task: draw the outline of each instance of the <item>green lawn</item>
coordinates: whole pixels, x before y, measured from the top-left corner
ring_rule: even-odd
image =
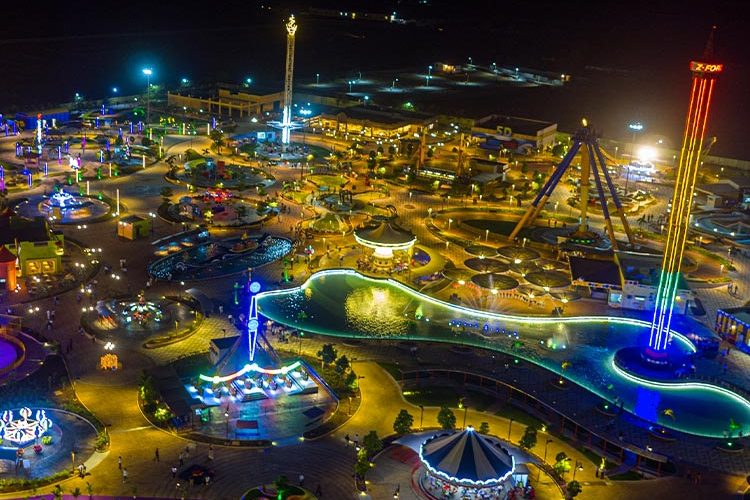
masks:
[[[329,188],[334,187],[339,187],[347,183],[348,181],[346,178],[338,175],[322,174],[313,174],[308,176],[307,175],[307,179],[318,186],[328,186]]]

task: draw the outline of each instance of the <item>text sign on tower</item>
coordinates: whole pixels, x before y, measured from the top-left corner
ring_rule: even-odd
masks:
[[[694,72],[709,73],[719,73],[723,71],[723,64],[714,64],[695,61],[690,61],[690,71]]]

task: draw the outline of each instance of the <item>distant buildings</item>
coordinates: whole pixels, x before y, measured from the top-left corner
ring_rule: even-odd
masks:
[[[555,144],[555,137],[557,133],[557,124],[538,120],[495,114],[491,114],[475,120],[471,132],[475,141],[483,141],[480,145],[483,149],[498,150],[503,148],[516,152],[524,152],[524,150],[541,149]]]

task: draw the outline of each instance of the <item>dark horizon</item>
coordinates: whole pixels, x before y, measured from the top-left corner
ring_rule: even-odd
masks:
[[[46,15],[30,23],[22,5],[7,6],[5,30],[0,37],[0,66],[5,76],[0,109],[66,101],[77,91],[92,97],[105,97],[112,86],[118,86],[122,93],[137,92],[143,83],[138,68],[146,64],[155,66],[154,82],[174,86],[182,75],[204,82],[239,81],[248,73],[262,86],[277,87],[282,82],[284,42],[281,20],[293,10],[301,15],[295,74],[297,84],[309,79],[317,72],[341,77],[355,71],[387,70],[445,60],[461,63],[471,56],[475,62],[515,65],[572,74],[575,84],[587,87],[569,97],[537,92],[521,99],[499,97],[495,106],[530,117],[558,121],[565,129],[575,116],[586,116],[601,124],[608,137],[625,137],[627,122],[638,120],[646,124],[645,132],[679,139],[687,103],[690,60],[699,59],[712,25],[718,25],[715,43],[716,59],[726,64],[717,91],[708,134],[719,136],[712,153],[750,159],[740,124],[750,109],[750,97],[746,92],[750,70],[742,51],[749,45],[739,2],[694,1],[679,5],[666,1],[599,4],[594,8],[582,2],[566,3],[543,1],[531,6],[518,0],[499,4],[489,1],[451,2],[385,2],[369,9],[378,12],[390,9],[422,24],[404,25],[332,19],[309,19],[304,14],[309,6],[337,8],[369,6],[368,2],[225,2],[213,9],[175,9],[169,5],[127,4],[130,15],[118,16],[105,6],[86,2],[76,5],[74,17],[65,5],[56,4],[46,8]]]

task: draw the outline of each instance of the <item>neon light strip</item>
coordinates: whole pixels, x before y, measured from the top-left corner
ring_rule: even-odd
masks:
[[[417,239],[415,236],[411,241],[405,243],[391,244],[386,244],[376,243],[368,240],[364,240],[355,233],[354,234],[355,240],[360,244],[367,247],[375,249],[379,247],[384,248],[390,248],[393,250],[407,250],[416,243]]]
[[[271,375],[285,375],[289,372],[301,366],[301,361],[296,361],[290,365],[285,366],[278,369],[268,369],[260,368],[255,362],[251,365],[247,364],[241,369],[235,373],[224,376],[219,376],[199,375],[199,378],[204,381],[211,382],[215,384],[226,382],[239,377],[249,372],[254,372]]]
[[[613,356],[611,360],[612,369],[620,376],[633,382],[640,385],[650,386],[656,388],[665,388],[678,390],[699,389],[709,390],[721,393],[732,398],[739,403],[744,405],[750,408],[750,401],[732,391],[719,386],[697,382],[677,382],[673,383],[653,381],[635,376],[619,368],[615,362]]]
[[[258,294],[260,300],[267,296],[285,295],[307,288],[312,280],[322,276],[333,275],[355,275],[364,280],[377,283],[386,282],[413,296],[430,303],[447,308],[451,310],[483,318],[487,318],[524,324],[531,324],[548,323],[552,324],[567,323],[573,324],[590,323],[608,323],[644,327],[648,327],[652,324],[648,321],[631,318],[600,316],[578,316],[557,318],[516,316],[512,315],[478,310],[445,302],[427,295],[422,294],[391,278],[380,279],[368,277],[352,269],[330,269],[317,272],[312,275],[301,285],[293,288],[265,291]],[[688,338],[676,331],[670,333],[679,338],[693,352],[697,352],[697,348]]]
[[[692,195],[694,191],[697,174],[713,89],[714,81],[694,76],[691,97],[686,123],[677,181],[680,188],[673,194],[673,209],[670,219],[670,225],[657,295],[657,300],[650,338],[649,345],[658,351],[665,351],[670,339],[667,333],[670,329],[679,274],[692,204]],[[696,103],[696,87],[698,87],[698,98]],[[708,84],[708,94],[706,95],[706,85]]]

